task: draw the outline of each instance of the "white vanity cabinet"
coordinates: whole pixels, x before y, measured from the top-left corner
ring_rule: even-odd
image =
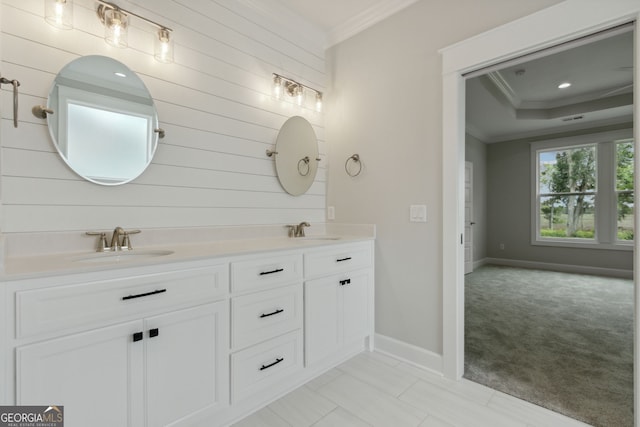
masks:
[[[259,395],[281,386],[284,381],[303,369],[303,296],[302,292],[303,270],[303,258],[301,253],[297,251],[271,256],[252,258],[231,263],[231,348],[231,396],[234,403]]]
[[[65,405],[66,426],[187,426],[229,405],[228,390],[228,347],[229,317],[226,297],[228,288],[228,264],[107,280],[85,282],[74,277],[76,283],[42,287],[40,280],[13,283],[15,302],[15,377],[16,405]]]
[[[326,250],[319,250],[305,254],[305,271],[309,279],[305,281],[305,366],[312,366],[333,357],[340,356],[352,346],[363,348],[365,337],[369,340],[369,348],[373,347],[373,248],[369,242],[355,245],[336,246]]]
[[[368,347],[373,350],[374,269],[373,240],[327,242],[291,239],[283,250],[253,250],[233,255],[225,254],[154,265],[114,266],[60,276],[8,279],[1,283],[0,304],[5,321],[0,333],[0,405],[64,405],[66,427],[225,427],[311,380]]]

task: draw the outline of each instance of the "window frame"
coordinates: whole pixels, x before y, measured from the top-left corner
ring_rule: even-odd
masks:
[[[633,250],[633,240],[625,241],[617,239],[617,222],[616,153],[615,147],[618,141],[633,138],[633,129],[624,129],[615,131],[603,132],[534,142],[530,143],[531,173],[531,245],[546,246],[598,249]],[[539,174],[539,153],[543,151],[567,149],[589,145],[596,145],[596,181],[595,204],[595,234],[593,239],[587,239],[567,237],[542,237],[539,232],[541,224],[540,213]]]

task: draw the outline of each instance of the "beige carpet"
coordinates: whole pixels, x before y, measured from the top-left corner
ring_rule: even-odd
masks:
[[[485,266],[465,277],[465,378],[515,396],[598,427],[633,427],[633,282],[629,280],[496,266]]]

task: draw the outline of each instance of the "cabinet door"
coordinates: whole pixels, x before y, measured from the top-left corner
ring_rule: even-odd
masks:
[[[145,319],[147,422],[148,427],[188,425],[190,415],[196,417],[203,411],[214,411],[229,404],[228,355],[228,309],[225,301],[178,311],[151,318]]]
[[[367,271],[359,271],[361,272],[347,274],[347,281],[341,280],[341,310],[343,314],[343,341],[345,345],[362,339],[369,334],[369,301],[368,297],[369,281],[369,275]]]
[[[340,286],[338,278],[334,277],[312,280],[305,283],[305,293],[304,297],[305,305],[304,313],[305,317],[305,365],[310,365],[336,352],[341,344],[341,315],[338,305]]]
[[[143,341],[134,341],[133,334],[142,331],[142,321],[135,321],[16,348],[17,405],[64,405],[66,427],[108,427],[119,426],[142,427],[144,422],[143,387]]]

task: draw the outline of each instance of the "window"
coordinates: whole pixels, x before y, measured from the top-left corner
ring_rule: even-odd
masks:
[[[533,170],[535,175],[533,208],[532,243],[547,245],[589,247],[593,246],[615,248],[631,247],[634,236],[633,224],[634,220],[634,140],[618,138],[622,134],[618,133],[597,134],[533,144],[532,149]]]

